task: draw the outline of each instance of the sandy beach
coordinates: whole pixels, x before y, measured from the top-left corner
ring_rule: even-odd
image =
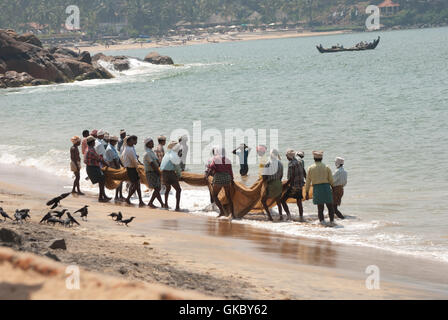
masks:
[[[102,45],[94,46],[80,46],[76,48],[69,48],[76,51],[78,50],[98,53],[96,52],[118,51],[122,50],[143,49],[159,48],[175,46],[179,46],[194,45],[212,43],[220,43],[240,41],[266,40],[271,39],[280,39],[304,37],[327,36],[347,33],[352,32],[348,30],[321,32],[312,32],[308,31],[300,32],[294,31],[267,31],[245,32],[232,32],[224,34],[217,33],[199,37],[192,37],[192,39],[183,41],[179,39],[183,37],[171,37],[160,41],[148,43],[125,42],[118,44],[112,44],[106,47]]]
[[[21,168],[1,165],[0,170],[2,180],[0,184],[0,206],[11,215],[16,209],[30,208],[32,220],[22,225],[5,222],[0,223],[0,227],[12,230],[24,238],[21,244],[6,244],[13,249],[42,256],[49,252],[56,255],[62,265],[78,265],[89,274],[93,273],[99,277],[113,277],[114,281],[127,281],[145,286],[166,286],[179,292],[194,291],[190,296],[173,291],[183,298],[270,299],[447,299],[448,293],[444,285],[447,281],[445,264],[394,254],[368,248],[336,245],[328,241],[284,236],[233,222],[188,214],[125,206],[121,204],[98,204],[94,195],[67,198],[62,204],[72,212],[85,205],[90,205],[88,221],[83,223],[78,216],[81,226],[72,228],[56,227],[38,224],[41,218],[47,211],[45,203],[55,195],[65,192],[64,186],[69,186],[71,181],[50,177],[30,168]],[[107,297],[113,299],[129,298],[152,299],[158,296],[142,295],[108,295],[108,290],[97,290],[93,296],[89,284],[70,297],[63,286],[43,285],[48,281],[43,277],[20,276],[25,270],[4,263],[0,264],[3,293],[20,285],[27,293],[22,292],[21,298],[57,299],[63,297],[69,297],[74,299],[93,298],[99,299]],[[381,270],[381,290],[368,290],[365,283],[366,279],[365,269],[369,265],[378,265]],[[121,210],[126,218],[135,215],[136,219],[129,228],[115,224],[107,215]],[[52,239],[62,239],[67,242],[67,250],[52,250],[47,247]]]

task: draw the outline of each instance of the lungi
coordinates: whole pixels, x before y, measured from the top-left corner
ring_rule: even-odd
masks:
[[[100,167],[96,166],[87,166],[86,168],[87,174],[91,182],[94,184],[105,181],[105,177]]]
[[[273,181],[269,181],[267,187],[267,197],[270,199],[276,198],[281,196],[283,190],[283,186],[281,180],[271,180]]]
[[[146,171],[146,175],[148,184],[149,187],[155,189],[160,189],[161,187],[161,181],[160,177],[158,173],[154,171]]]
[[[179,178],[176,172],[174,171],[162,171],[162,175],[161,182],[163,185],[172,185],[178,182],[179,180]]]
[[[333,197],[331,187],[329,183],[323,183],[325,184],[321,184],[313,185],[313,202],[315,205],[328,204],[332,204],[333,202]]]

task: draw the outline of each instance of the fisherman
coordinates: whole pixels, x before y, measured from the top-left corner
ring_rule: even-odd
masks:
[[[165,155],[164,147],[166,144],[166,140],[167,140],[165,136],[162,135],[158,137],[158,146],[156,147],[155,154],[157,155],[159,162],[160,165]]]
[[[123,149],[124,139],[125,139],[127,135],[126,134],[126,130],[122,129],[121,131],[120,129],[120,138],[117,145],[117,149],[120,155],[122,153]]]
[[[303,171],[304,178],[303,183],[305,183],[306,173],[305,164],[304,159],[305,155],[304,151],[299,151],[298,153],[297,151],[296,157],[298,161],[302,163]]]
[[[163,208],[164,204],[162,200],[160,192],[161,190],[161,173],[157,156],[156,155],[153,150],[154,146],[154,142],[152,138],[147,138],[144,142],[146,152],[143,163],[144,163],[147,182],[149,187],[154,189],[153,194],[148,204],[149,207],[153,209],[158,208],[153,204],[156,198],[160,203]]]
[[[344,188],[347,183],[347,173],[344,168],[344,164],[345,160],[341,157],[337,157],[335,161],[335,165],[337,169],[333,176],[333,204],[335,213],[337,217],[341,219],[346,219],[337,207],[341,205],[342,198],[344,194]]]
[[[333,176],[330,168],[323,163],[322,164],[323,156],[323,151],[313,151],[313,155],[315,162],[312,166],[309,167],[305,186],[306,194],[306,200],[309,200],[309,193],[311,185],[313,185],[313,203],[318,206],[318,216],[321,224],[325,226],[324,209],[324,204],[328,208],[330,220],[330,226],[334,226],[334,214],[333,199],[331,187],[333,184]]]
[[[220,211],[219,217],[226,216],[224,208],[218,196],[222,189],[224,189],[226,197],[228,200],[230,207],[232,218],[235,218],[234,209],[231,192],[231,187],[234,183],[234,179],[231,162],[225,155],[225,148],[217,148],[216,153],[212,161],[209,165],[206,172],[206,180],[209,176],[213,176],[212,189],[212,196],[214,200]]]
[[[176,211],[180,211],[180,206],[181,194],[182,190],[179,183],[179,180],[181,176],[181,171],[180,164],[181,160],[178,155],[179,149],[180,151],[180,146],[178,142],[172,141],[168,146],[168,151],[164,156],[161,163],[160,168],[162,172],[162,183],[165,187],[165,199],[164,208],[169,210],[168,201],[168,197],[172,186],[176,191]],[[159,139],[159,143],[164,141]]]
[[[81,160],[79,151],[79,147],[81,143],[81,139],[78,136],[74,136],[71,140],[72,144],[73,144],[70,150],[71,164],[71,170],[74,174],[75,175],[75,179],[73,185],[72,194],[76,193],[79,195],[83,195],[85,194],[81,192],[80,187],[80,180]]]
[[[264,183],[265,192],[262,194],[261,202],[267,214],[270,221],[273,221],[267,202],[268,199],[272,199],[277,205],[280,217],[282,214],[282,208],[281,199],[283,187],[282,185],[283,171],[283,166],[281,162],[281,158],[277,150],[273,149],[271,152],[269,162],[265,165],[262,176]]]
[[[81,144],[81,150],[83,157],[87,151],[88,147],[87,146],[87,138],[90,134],[88,130],[84,130],[82,134],[83,136],[83,138]]]
[[[283,208],[287,214],[289,221],[291,218],[289,208],[286,201],[290,198],[296,199],[300,215],[300,221],[303,222],[303,206],[302,204],[304,179],[303,174],[304,170],[301,161],[297,160],[295,156],[295,151],[291,149],[288,149],[286,155],[287,159],[289,160],[288,169],[288,181],[286,185],[287,189],[281,200]]]
[[[99,202],[109,202],[112,198],[107,197],[105,193],[105,177],[100,167],[100,163],[107,167],[107,164],[101,156],[97,154],[94,147],[97,140],[92,136],[88,136],[87,141],[88,149],[85,155],[85,159],[84,161],[86,165],[86,170],[90,181],[94,184],[99,183]]]
[[[206,168],[205,171],[206,176],[209,169],[209,167],[212,163],[216,155],[218,155],[218,148],[220,147],[214,146],[211,151],[211,158],[209,158],[205,167]],[[206,184],[209,186],[210,202],[212,204],[214,203],[214,199],[212,190],[209,184],[209,183]],[[209,174],[208,176],[210,176]]]
[[[233,151],[233,154],[237,155],[239,157],[240,167],[240,175],[243,177],[247,176],[249,171],[248,160],[249,153],[251,150],[247,145],[243,143],[238,148]]]
[[[185,135],[181,137],[180,136],[179,140],[181,156],[181,161],[180,166],[183,172],[186,168],[187,157],[189,149],[188,144],[188,137],[189,136]]]
[[[99,130],[97,133],[97,137],[95,145],[95,150],[99,156],[100,155],[104,160],[105,158],[106,147],[106,143],[104,140],[105,133],[103,130]]]
[[[265,166],[267,162],[267,155],[266,157],[267,147],[264,145],[258,145],[256,149],[258,157],[259,157],[259,176],[261,177],[263,173]]]
[[[143,206],[145,205],[142,199],[141,187],[140,182],[140,178],[137,169],[140,164],[134,146],[137,144],[138,138],[134,135],[126,138],[124,142],[125,146],[121,158],[123,166],[126,168],[128,177],[131,184],[129,189],[128,196],[125,202],[130,205],[131,203],[130,199],[136,191],[138,195],[139,199],[139,206]]]
[[[123,166],[120,157],[116,148],[116,146],[119,140],[117,136],[112,136],[109,140],[109,144],[106,150],[105,156],[106,155],[105,161],[108,163],[111,168],[118,170]],[[122,184],[120,184],[116,189],[115,197],[115,201],[123,201],[126,199],[123,197],[122,190]]]

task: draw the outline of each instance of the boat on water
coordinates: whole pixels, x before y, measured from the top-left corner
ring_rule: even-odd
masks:
[[[316,46],[319,52],[322,53],[333,53],[337,52],[354,51],[374,50],[378,45],[380,41],[380,37],[377,37],[379,38],[370,43],[367,43],[361,42],[352,47],[348,48],[344,48],[343,46],[337,45],[330,48],[324,48],[321,44],[318,46]]]

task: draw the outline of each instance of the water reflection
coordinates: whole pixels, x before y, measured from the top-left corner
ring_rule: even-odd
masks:
[[[271,257],[285,259],[293,260],[302,264],[334,267],[336,264],[337,252],[332,247],[331,242],[324,240],[313,240],[297,237],[291,237],[262,230],[243,224],[233,223],[227,220],[206,219],[172,219],[168,220],[160,220],[159,227],[165,230],[188,232],[192,232],[216,237],[231,238],[241,250],[247,250],[255,249]]]

